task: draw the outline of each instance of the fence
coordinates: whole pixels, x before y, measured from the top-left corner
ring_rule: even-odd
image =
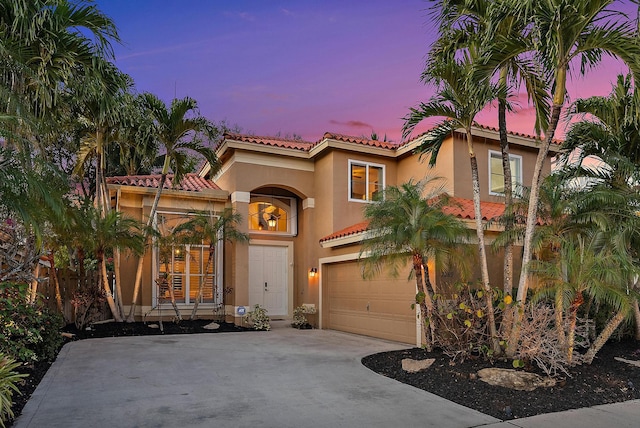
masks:
[[[95,271],[86,271],[83,281],[78,272],[68,269],[56,269],[63,309],[63,315],[66,322],[71,323],[75,322],[76,316],[76,309],[72,303],[78,293],[87,290],[102,290],[99,272]],[[51,274],[51,269],[42,269],[38,288],[38,292],[42,297],[45,304],[52,310],[57,311],[56,295],[54,283]],[[99,321],[113,318],[107,302],[99,302],[95,312],[94,321]],[[114,279],[114,275],[111,271],[108,275],[108,279],[113,289]]]

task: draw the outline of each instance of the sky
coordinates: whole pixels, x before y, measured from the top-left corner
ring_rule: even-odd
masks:
[[[96,0],[98,7],[115,21],[123,44],[114,45],[116,64],[122,71],[133,77],[137,92],[152,92],[165,101],[188,96],[197,99],[201,114],[213,121],[239,126],[243,132],[262,136],[301,137],[308,141],[317,141],[327,132],[367,137],[374,133],[400,143],[403,118],[412,106],[429,99],[434,90],[420,81],[427,52],[438,34],[429,12],[430,2],[417,0]],[[568,85],[569,99],[608,94],[618,73],[626,73],[626,68],[616,60],[606,59],[602,65],[582,77],[573,76]],[[510,131],[532,134],[534,121],[525,97],[518,97],[517,111],[507,119]],[[487,109],[476,118],[482,125],[497,126],[496,110]],[[636,6],[629,0],[621,3],[620,8],[635,18]],[[429,120],[416,127],[417,132],[424,131],[437,120]]]

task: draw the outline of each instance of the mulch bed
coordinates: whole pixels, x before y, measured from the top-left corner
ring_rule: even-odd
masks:
[[[429,352],[419,348],[376,354],[363,358],[362,363],[370,369],[378,373],[503,420],[513,419],[566,410],[625,401],[640,398],[640,368],[614,360],[614,356],[632,360],[640,360],[640,342],[633,340],[627,340],[620,342],[610,342],[598,353],[592,365],[584,365],[575,367],[570,370],[571,377],[561,377],[555,387],[547,388],[539,388],[532,392],[519,391],[497,386],[490,385],[476,378],[477,371],[492,365],[481,358],[472,358],[462,362],[450,363],[451,359],[439,351]],[[435,362],[430,368],[418,373],[407,373],[402,370],[401,363],[403,358],[420,359],[435,358]],[[495,361],[492,367],[513,368],[508,361]],[[543,375],[531,366],[526,369]]]
[[[179,323],[163,321],[161,330],[158,322],[152,322],[118,323],[112,322],[92,325],[89,330],[79,330],[72,324],[66,326],[62,331],[76,335],[72,340],[80,340],[84,339],[131,336],[156,335],[189,334],[204,334],[249,331],[254,331],[245,327],[240,327],[231,323],[219,322],[220,328],[213,330],[203,328],[212,320],[184,320]],[[38,362],[33,364],[19,367],[16,371],[30,375],[19,385],[20,394],[13,394],[13,411],[15,415],[19,416],[24,406],[50,367],[53,362]],[[6,426],[11,427],[13,421],[9,421]]]

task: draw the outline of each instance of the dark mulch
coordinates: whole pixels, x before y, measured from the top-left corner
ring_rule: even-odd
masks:
[[[250,331],[254,330],[219,321],[220,328],[216,330],[203,329],[205,325],[210,324],[212,320],[196,320],[192,321],[184,320],[179,323],[163,322],[161,331],[158,322],[115,323],[113,322],[93,325],[89,330],[79,330],[72,324],[66,326],[62,331],[76,335],[72,340],[78,340],[94,338],[121,337],[128,336],[188,334],[199,334]],[[24,406],[31,396],[53,362],[38,362],[30,365],[20,367],[17,372],[29,374],[19,386],[20,394],[13,394],[13,411],[16,417],[19,416]],[[6,426],[11,427],[13,421],[9,421]],[[159,328],[152,328],[153,324]]]
[[[640,343],[631,339],[620,342],[610,342],[599,352],[592,365],[584,365],[575,367],[570,370],[571,377],[564,376],[554,388],[539,388],[532,392],[519,391],[490,385],[475,378],[476,371],[492,365],[481,358],[468,359],[463,362],[450,363],[451,359],[439,351],[427,352],[420,348],[376,354],[363,358],[362,362],[365,366],[378,373],[435,394],[447,399],[503,420],[526,417],[540,414],[618,402],[640,398],[640,368],[616,361],[613,357],[620,357],[630,360],[640,360]],[[420,359],[435,358],[436,362],[428,369],[422,372],[413,374],[405,372],[401,369],[401,361],[405,358]],[[493,367],[513,368],[509,362],[495,361]],[[532,367],[526,369],[543,374]]]

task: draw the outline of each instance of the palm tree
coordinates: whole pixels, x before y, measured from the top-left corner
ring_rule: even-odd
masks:
[[[150,229],[154,220],[160,197],[170,170],[172,170],[174,175],[172,183],[178,185],[187,171],[188,159],[188,152],[199,154],[209,162],[213,171],[219,169],[219,163],[213,150],[203,144],[201,139],[214,136],[215,129],[207,119],[197,114],[197,102],[189,97],[173,100],[170,109],[155,96],[148,93],[143,95],[149,113],[155,124],[154,135],[164,151],[164,160],[157,192],[148,217],[146,230]],[[131,305],[127,321],[133,323],[136,303],[142,278],[143,258],[139,257]]]
[[[424,137],[423,141],[416,150],[420,154],[430,154],[430,166],[435,165],[438,153],[444,141],[458,128],[462,128],[465,134],[470,162],[472,178],[474,209],[483,289],[487,304],[487,314],[493,350],[497,356],[501,351],[496,327],[492,296],[492,289],[490,284],[480,202],[480,188],[477,163],[472,132],[475,115],[497,96],[498,88],[487,79],[482,81],[475,81],[477,63],[476,50],[470,49],[461,54],[462,60],[458,59],[451,53],[444,57],[431,57],[422,76],[422,81],[435,83],[437,87],[436,94],[426,103],[422,103],[416,108],[411,108],[409,114],[404,118],[403,137],[407,137],[419,122],[428,117],[442,117],[447,118]]]
[[[236,228],[242,221],[242,216],[231,209],[227,208],[221,213],[217,215],[213,213],[203,212],[199,212],[187,221],[177,226],[174,231],[180,241],[188,243],[197,244],[208,243],[208,259],[203,274],[200,278],[196,297],[194,303],[190,319],[195,320],[196,318],[198,306],[202,298],[206,276],[213,265],[216,247],[219,241],[238,242],[249,242],[249,236]],[[215,304],[223,304],[223,301],[216,301]]]
[[[106,267],[106,254],[116,249],[123,250],[125,249],[133,251],[137,255],[141,256],[144,250],[144,238],[140,231],[140,224],[137,220],[126,217],[120,212],[114,211],[109,211],[105,216],[97,210],[89,211],[94,232],[89,241],[90,248],[95,252],[101,274],[101,281],[106,295],[107,301],[115,320],[119,323],[123,321],[120,311],[117,310],[112,292],[109,286]]]
[[[429,178],[419,183],[409,182],[397,187],[391,186],[385,188],[384,197],[365,207],[364,216],[369,222],[367,237],[363,242],[359,258],[365,263],[365,276],[375,275],[383,265],[388,264],[392,267],[392,273],[397,274],[399,265],[405,265],[411,259],[418,294],[416,300],[419,305],[423,324],[429,326],[430,334],[425,332],[427,349],[431,349],[435,339],[436,328],[433,316],[433,298],[434,288],[430,281],[428,261],[432,260],[439,268],[450,262],[460,263],[468,259],[464,257],[450,257],[467,246],[462,244],[468,235],[468,230],[463,222],[451,215],[446,214],[441,210],[448,202],[442,186],[438,185],[435,178]]]
[[[500,1],[473,0],[444,0],[436,2],[434,9],[437,15],[442,42],[435,45],[443,49],[450,49],[452,43],[456,50],[473,48],[473,44],[479,44],[482,59],[477,78],[481,80],[497,73],[498,81],[498,120],[504,182],[505,213],[502,220],[507,235],[514,228],[513,200],[513,188],[506,116],[508,108],[507,98],[512,91],[518,91],[521,81],[525,84],[528,96],[536,110],[536,130],[537,134],[546,124],[545,120],[548,114],[548,97],[545,91],[545,85],[538,68],[531,60],[521,54],[531,51],[531,42],[524,35],[526,24],[512,15],[502,14],[496,20],[496,11],[502,8]],[[503,245],[504,252],[503,287],[505,295],[512,293],[513,281],[513,241],[506,241]]]
[[[534,53],[552,80],[552,103],[547,129],[539,149],[531,185],[523,248],[522,267],[517,295],[518,304],[523,305],[526,301],[529,284],[529,263],[532,257],[532,241],[537,218],[537,209],[543,168],[554,136],[565,101],[567,76],[574,59],[581,59],[581,73],[596,65],[605,54],[621,59],[630,67],[634,75],[638,75],[640,68],[638,57],[640,50],[635,37],[635,28],[624,15],[607,9],[615,0],[550,0],[546,1],[530,0],[508,0],[505,10],[527,23],[532,23],[530,36],[534,42]],[[524,311],[518,311],[516,322],[509,339],[508,355],[512,356],[517,351],[519,338],[519,323]]]

